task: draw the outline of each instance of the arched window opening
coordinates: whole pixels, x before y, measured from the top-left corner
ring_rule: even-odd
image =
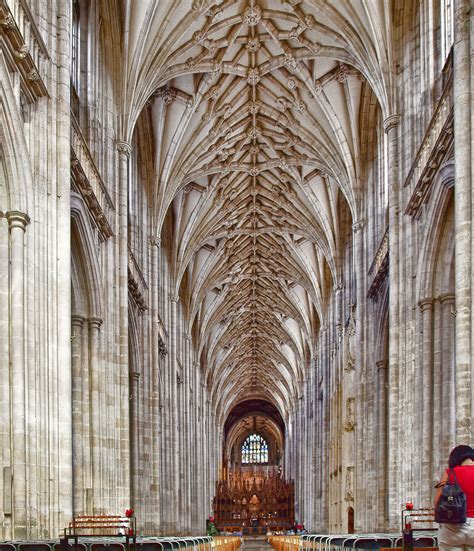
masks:
[[[77,94],[79,93],[80,56],[80,20],[81,16],[80,11],[80,5],[78,0],[73,3],[72,18],[71,60],[71,82]]]
[[[267,443],[262,436],[254,433],[254,434],[249,435],[242,445],[242,464],[261,464],[268,463],[269,457],[268,447]]]
[[[454,39],[454,0],[441,0],[441,39],[442,59],[446,60],[451,49]]]

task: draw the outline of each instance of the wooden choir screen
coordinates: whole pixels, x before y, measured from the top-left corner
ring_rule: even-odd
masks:
[[[251,478],[236,471],[226,480],[221,480],[216,483],[216,494],[214,500],[214,510],[215,524],[221,531],[230,532],[240,532],[244,534],[264,534],[268,532],[286,531],[292,528],[294,523],[294,483],[281,478],[278,472],[272,472],[269,477],[255,476]]]

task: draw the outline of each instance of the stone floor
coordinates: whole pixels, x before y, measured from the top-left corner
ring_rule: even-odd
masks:
[[[273,548],[267,543],[265,536],[256,537],[246,536],[244,538],[243,544],[240,549],[244,551],[267,551]]]

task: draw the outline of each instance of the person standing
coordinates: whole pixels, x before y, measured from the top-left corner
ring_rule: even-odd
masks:
[[[437,490],[434,503],[435,507],[441,495],[443,486],[448,482],[453,483],[454,479],[451,469],[454,471],[458,484],[464,492],[466,496],[466,523],[462,524],[452,524],[444,523],[439,525],[438,540],[438,544],[440,551],[467,551],[469,547],[474,547],[474,449],[467,445],[459,445],[452,450],[449,457],[448,464],[449,468],[445,470],[440,481],[436,486]]]

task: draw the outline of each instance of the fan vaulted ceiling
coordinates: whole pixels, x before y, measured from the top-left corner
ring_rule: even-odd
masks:
[[[387,61],[384,6],[381,2],[345,1],[193,1],[131,4],[129,41],[132,46],[129,75],[138,83],[132,93],[144,104],[149,101],[155,136],[157,181],[154,191],[155,218],[158,232],[172,210],[174,287],[184,304],[213,399],[223,413],[244,399],[271,399],[284,415],[297,395],[299,385],[310,362],[330,291],[339,284],[341,242],[339,214],[342,206],[356,223],[360,202],[360,114],[362,99],[372,88],[383,108]],[[139,114],[129,111],[130,121]]]

